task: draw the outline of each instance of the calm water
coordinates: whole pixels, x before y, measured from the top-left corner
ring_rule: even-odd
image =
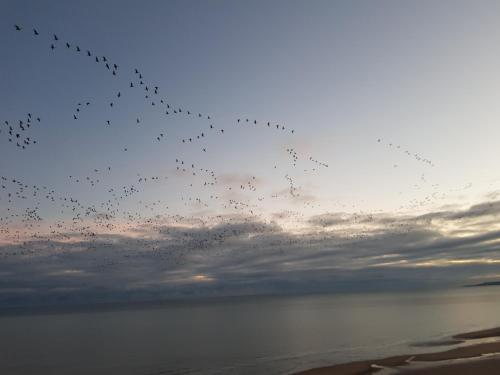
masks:
[[[0,316],[0,374],[178,374],[284,374],[311,367],[363,358],[442,349],[414,347],[416,343],[444,338],[455,333],[500,325],[500,287],[463,289],[443,292],[404,294],[338,295],[276,298],[254,298],[190,304],[178,304],[168,307],[132,310],[42,315]]]

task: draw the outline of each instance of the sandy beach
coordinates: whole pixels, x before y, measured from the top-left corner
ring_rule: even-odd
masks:
[[[297,373],[297,375],[341,375],[392,374],[402,373],[406,374],[425,375],[435,374],[439,375],[458,374],[464,374],[487,375],[500,373],[500,327],[489,329],[458,334],[451,338],[458,343],[469,340],[492,339],[498,337],[499,341],[476,343],[447,350],[446,351],[396,356],[378,359],[359,361],[312,369]]]

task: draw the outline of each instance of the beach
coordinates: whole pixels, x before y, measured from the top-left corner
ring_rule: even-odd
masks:
[[[386,375],[404,373],[404,374],[425,375],[471,374],[487,375],[500,373],[500,327],[489,329],[458,334],[451,337],[450,341],[457,344],[470,343],[470,344],[445,351],[403,355],[378,359],[358,361],[312,369],[300,372],[295,375],[356,375],[375,374]],[[489,342],[478,342],[484,340]]]

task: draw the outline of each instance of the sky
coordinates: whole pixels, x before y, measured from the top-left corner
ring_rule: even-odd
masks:
[[[500,3],[493,1],[203,1],[0,1],[0,82],[0,305],[102,302],[228,295],[275,294],[440,288],[500,279],[499,235],[500,187],[498,140],[500,69]]]

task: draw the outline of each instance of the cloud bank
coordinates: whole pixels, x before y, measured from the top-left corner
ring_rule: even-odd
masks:
[[[500,256],[498,251],[500,242],[500,201],[491,201],[475,205],[465,210],[443,210],[417,216],[382,214],[353,214],[334,212],[298,219],[291,225],[285,221],[292,215],[274,214],[269,220],[258,216],[228,215],[198,218],[160,217],[119,233],[95,233],[91,238],[78,232],[15,243],[0,246],[0,307],[23,305],[110,302],[239,295],[398,290],[455,286],[481,281],[500,273]]]

